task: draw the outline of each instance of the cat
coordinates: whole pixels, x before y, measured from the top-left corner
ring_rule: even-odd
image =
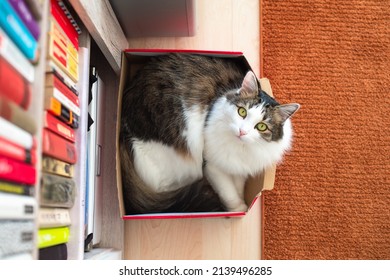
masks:
[[[202,56],[203,55],[172,53],[154,57],[139,70],[123,93],[121,118],[120,145],[121,168],[123,191],[126,213],[131,214],[163,212],[228,211],[246,211],[248,207],[244,201],[244,184],[248,176],[256,175],[265,168],[281,161],[284,154],[291,147],[292,131],[290,118],[301,106],[295,103],[281,105],[261,89],[258,81],[254,73],[231,59]]]

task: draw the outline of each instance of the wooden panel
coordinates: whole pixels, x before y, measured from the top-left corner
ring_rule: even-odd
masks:
[[[103,113],[104,124],[101,128],[104,132],[104,136],[101,158],[101,173],[103,185],[103,217],[100,247],[111,247],[117,249],[122,250],[124,241],[123,236],[124,231],[123,222],[120,217],[117,190],[115,154],[115,139],[116,119],[119,80],[104,58],[102,53],[95,44],[92,44],[91,53],[91,65],[96,67],[98,73],[104,84],[103,94],[104,93],[103,101],[104,107]]]
[[[72,6],[88,30],[88,31],[99,47],[115,72],[118,74],[120,73],[121,57],[121,52],[127,48],[128,43],[108,0],[92,1],[94,0],[69,0]]]
[[[125,221],[125,239],[124,258],[129,259],[260,259],[261,221],[260,200],[258,200],[248,215],[242,218],[219,218],[172,220],[159,220]],[[232,0],[198,0],[197,5],[197,25],[196,36],[179,38],[147,38],[129,39],[129,48],[164,48],[243,51],[256,74],[260,74],[259,55],[259,0],[240,1]]]

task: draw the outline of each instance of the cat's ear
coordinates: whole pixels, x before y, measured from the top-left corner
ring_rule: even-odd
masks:
[[[274,110],[274,113],[278,120],[279,121],[282,123],[283,123],[294,114],[295,114],[300,107],[300,104],[296,103],[292,103],[288,104],[285,104],[276,106]]]
[[[251,95],[256,94],[257,96],[258,90],[258,83],[257,79],[255,75],[252,71],[248,71],[245,77],[244,78],[241,88],[241,93],[244,95]]]

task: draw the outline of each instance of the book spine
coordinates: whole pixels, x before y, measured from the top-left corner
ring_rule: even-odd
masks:
[[[58,100],[61,104],[69,109],[75,114],[78,116],[80,115],[80,106],[75,103],[72,99],[74,99],[69,94],[69,92],[64,92],[55,87],[46,87],[45,90],[45,98],[50,98],[52,97]],[[74,95],[74,94],[70,92],[70,94]]]
[[[38,43],[24,24],[12,7],[8,1],[0,1],[0,25],[3,29],[9,36],[24,54],[30,61],[36,61],[38,57]]]
[[[31,253],[35,247],[34,240],[35,224],[33,220],[0,220],[0,240],[2,241],[0,244],[0,259],[7,258],[11,256],[23,253]]]
[[[0,193],[0,219],[34,219],[35,217],[37,206],[35,198],[30,196],[25,196],[7,193]]]
[[[47,54],[48,58],[52,60],[61,70],[65,72],[65,73],[73,82],[77,83],[78,79],[78,61],[72,56],[68,50],[68,45],[59,37],[55,33],[51,32],[47,34],[48,38],[48,52]],[[52,25],[56,25],[53,22]]]
[[[75,183],[73,179],[67,178],[61,176],[50,174],[43,172],[42,175],[41,185],[40,192],[40,206],[51,207],[69,208],[73,207],[75,199],[76,193],[76,187]]]
[[[2,137],[12,142],[25,148],[30,150],[34,148],[36,143],[34,137],[30,134],[24,130],[12,123],[8,121],[1,117],[0,118],[0,137]]]
[[[38,249],[45,248],[56,245],[66,243],[69,241],[69,237],[70,233],[69,227],[59,227],[55,228],[51,228],[39,229],[38,232]]]
[[[75,134],[73,129],[68,125],[64,123],[53,115],[47,111],[45,111],[44,114],[44,127],[54,132],[59,135],[72,142],[75,142]]]
[[[49,173],[67,177],[72,178],[74,175],[74,165],[70,164],[54,158],[44,156],[42,159],[42,171]]]
[[[22,76],[16,69],[12,67],[12,65],[7,62],[4,57],[0,56],[0,96],[4,96],[13,101],[18,105],[27,110],[29,108],[31,101],[31,94],[32,96],[31,88],[31,84],[26,80]]]
[[[45,78],[45,85],[49,87],[54,87],[55,81],[55,79],[60,81],[65,87],[75,95],[78,96],[79,94],[77,90],[74,86],[73,84],[67,82],[67,80],[60,74],[53,70],[52,72],[48,73],[46,73]]]
[[[36,134],[37,130],[36,120],[26,111],[12,101],[0,95],[0,116],[6,120],[14,124],[20,128],[33,135]]]
[[[49,130],[44,128],[42,134],[42,153],[45,155],[56,158],[71,164],[75,164],[77,160],[77,156],[75,147],[74,143],[71,142],[62,137],[57,135]]]
[[[65,84],[77,95],[78,95],[77,88],[77,83],[72,80],[66,73],[51,60],[47,60],[46,63],[46,73],[53,74],[60,78],[63,82]]]
[[[78,116],[74,115],[72,111],[65,107],[56,99],[52,97],[48,98],[45,98],[44,109],[48,111],[58,118],[62,121],[69,125],[73,128],[77,129],[79,125]]]
[[[50,24],[50,30],[49,34],[54,38],[55,38],[57,43],[61,45],[63,49],[67,51],[67,55],[68,54],[72,57],[78,62],[78,50],[69,39],[67,35],[55,19],[51,19]]]
[[[44,248],[39,249],[39,255],[38,259],[41,260],[67,260],[68,258],[68,250],[66,242],[58,245],[51,246]]]
[[[22,21],[26,26],[29,30],[35,39],[38,40],[40,35],[40,28],[37,22],[33,17],[32,14],[25,3],[24,0],[7,0],[9,1],[11,5],[19,16]]]
[[[3,56],[8,62],[11,66],[12,65],[28,82],[33,83],[35,74],[34,67],[27,59],[19,49],[2,29],[0,27],[0,56]]]
[[[34,185],[36,181],[36,170],[33,166],[13,160],[2,155],[0,155],[0,179],[17,183],[25,184],[30,185]]]
[[[61,79],[54,75],[53,76],[53,87],[57,89],[61,92],[73,103],[78,107],[80,107],[80,104],[78,96],[61,81]],[[50,86],[47,85],[45,86],[50,88]]]
[[[19,184],[15,184],[4,181],[0,181],[0,192],[3,192],[12,194],[30,196],[34,196],[35,194],[35,188],[32,186],[25,185]]]
[[[45,228],[58,227],[67,226],[71,225],[71,220],[70,213],[69,209],[63,208],[50,208],[42,207],[39,209],[38,216],[38,224],[39,228]]]
[[[2,155],[18,161],[20,161],[28,164],[35,165],[36,163],[36,150],[34,149],[30,150],[26,149],[21,146],[14,143],[0,136],[0,155]]]
[[[50,12],[53,17],[56,21],[61,27],[66,34],[69,39],[78,51],[79,46],[78,37],[78,33],[74,26],[67,16],[64,12],[60,5],[58,0],[50,0]],[[63,2],[62,5],[64,5]]]
[[[42,5],[40,0],[24,0],[26,5],[27,6],[31,12],[31,13],[35,19],[36,20],[38,21],[42,19]]]

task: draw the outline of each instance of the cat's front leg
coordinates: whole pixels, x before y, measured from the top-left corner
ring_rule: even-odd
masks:
[[[211,164],[207,164],[204,171],[207,179],[210,183],[213,188],[216,192],[228,211],[235,212],[241,212],[246,211],[248,207],[245,203],[243,196],[244,188],[244,180],[241,178],[237,178],[231,175],[224,172],[217,167]]]

